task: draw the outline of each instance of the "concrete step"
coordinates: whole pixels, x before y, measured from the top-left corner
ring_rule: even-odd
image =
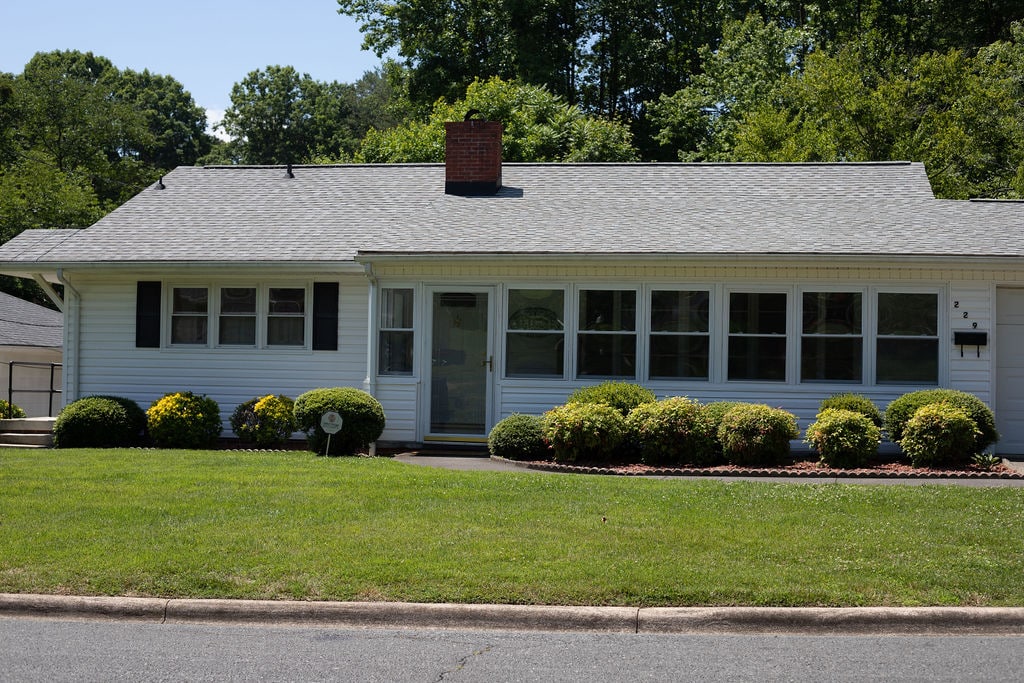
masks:
[[[0,447],[15,448],[49,448],[53,446],[53,426],[56,418],[50,417],[0,419]]]

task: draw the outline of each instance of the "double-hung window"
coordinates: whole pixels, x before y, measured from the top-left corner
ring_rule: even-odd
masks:
[[[604,290],[586,289],[579,292],[577,355],[577,377],[636,378],[637,319],[637,292],[633,290]]]
[[[880,384],[937,384],[939,343],[938,332],[938,296],[934,293],[903,293],[879,292],[877,297],[876,382]]]
[[[219,290],[219,322],[218,343],[222,345],[256,346],[257,321],[257,289],[253,287],[224,287]]]
[[[542,377],[547,378],[562,378],[564,374],[565,342],[565,293],[563,289],[509,289],[508,294],[505,360],[505,376],[512,378]]]
[[[787,334],[787,293],[746,292],[734,292],[729,295],[728,380],[765,381],[786,381]]]
[[[305,346],[306,317],[306,289],[299,287],[268,287],[268,294],[267,335],[266,340],[267,346]]]
[[[208,341],[209,317],[209,290],[205,287],[173,287],[172,292],[171,319],[171,343],[177,345],[206,345]]]
[[[414,330],[414,290],[410,288],[382,288],[380,296],[380,324],[378,354],[378,364],[380,375],[409,375],[413,374]]]
[[[686,379],[707,380],[709,376],[710,338],[709,330],[710,316],[710,293],[705,290],[690,291],[678,290],[653,290],[651,294],[651,317],[649,343],[649,379]]]
[[[804,292],[802,296],[801,373],[801,382],[823,381],[846,382],[862,382],[863,348],[862,319],[863,312],[861,292]]]

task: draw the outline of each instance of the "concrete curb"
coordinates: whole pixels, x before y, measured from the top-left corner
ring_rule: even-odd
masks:
[[[1024,635],[1024,608],[978,608],[938,607],[892,608],[871,607],[839,608],[680,607],[650,608],[602,606],[554,606],[443,604],[371,602],[331,602],[59,596],[27,594],[0,594],[0,617],[127,620],[165,624],[217,623],[365,628],[400,628],[466,630],[556,631],[659,634],[745,634],[768,633],[852,635],[867,634]]]

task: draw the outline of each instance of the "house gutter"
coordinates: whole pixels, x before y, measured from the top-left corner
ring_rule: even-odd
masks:
[[[64,332],[64,352],[62,377],[64,401],[65,405],[78,398],[79,385],[80,331],[80,318],[81,296],[77,289],[66,279],[62,267],[58,267],[56,271],[57,280],[65,287],[64,301],[66,306]],[[72,372],[67,372],[69,367]]]
[[[363,263],[364,273],[368,281],[368,307],[366,376],[363,382],[363,388],[369,394],[375,397],[376,390],[375,373],[377,362],[377,350],[375,330],[375,322],[377,318],[377,295],[378,281],[373,269],[372,263]],[[376,453],[376,442],[369,444],[369,455],[373,457]]]

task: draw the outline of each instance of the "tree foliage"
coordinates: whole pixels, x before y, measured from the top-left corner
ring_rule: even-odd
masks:
[[[468,87],[465,98],[451,103],[439,99],[426,121],[413,121],[385,130],[370,129],[357,155],[357,161],[373,163],[412,162],[439,162],[444,160],[444,122],[463,120],[467,111],[477,110],[484,119],[501,121],[504,126],[502,159],[510,161],[631,161],[636,159],[629,129],[620,124],[583,114],[578,107],[567,103],[543,87],[494,78],[485,81],[475,81]]]

